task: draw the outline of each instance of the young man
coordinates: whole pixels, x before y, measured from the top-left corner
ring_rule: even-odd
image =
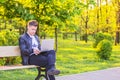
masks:
[[[37,35],[36,34],[37,29],[38,25],[38,22],[35,20],[30,20],[27,25],[27,30],[19,39],[19,45],[21,53],[22,60],[22,64],[25,65],[29,64],[32,65],[42,66],[46,67],[47,71],[47,73],[49,76],[50,80],[55,80],[55,79],[54,75],[58,75],[60,72],[59,70],[55,69],[55,65],[56,59],[55,51],[53,50],[48,51],[44,52],[41,52],[41,48],[40,41]]]

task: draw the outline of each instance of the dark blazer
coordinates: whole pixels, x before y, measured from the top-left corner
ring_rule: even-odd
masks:
[[[20,36],[19,41],[19,47],[21,52],[22,64],[24,65],[28,65],[29,64],[29,60],[30,54],[34,53],[33,52],[32,45],[32,38],[26,33],[24,33],[24,34]],[[40,40],[39,39],[37,35],[35,35],[35,37],[38,42],[38,49],[41,50]]]

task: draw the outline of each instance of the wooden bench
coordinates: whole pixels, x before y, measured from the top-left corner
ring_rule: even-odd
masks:
[[[11,65],[9,66],[0,66],[0,70],[9,70],[18,69],[31,68],[37,68],[38,72],[38,74],[36,78],[35,79],[35,80],[39,80],[42,76],[43,77],[47,80],[48,80],[48,77],[46,69],[43,67],[32,65]],[[20,51],[19,46],[0,46],[0,57],[10,57],[17,56],[15,57],[20,56],[21,56],[20,53]],[[44,73],[44,74],[41,73],[45,72]]]

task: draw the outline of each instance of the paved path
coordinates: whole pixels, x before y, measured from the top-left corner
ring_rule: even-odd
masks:
[[[62,76],[56,77],[56,80],[120,80],[120,67],[115,67],[117,68],[112,68],[101,70],[96,71],[88,72],[77,74]]]

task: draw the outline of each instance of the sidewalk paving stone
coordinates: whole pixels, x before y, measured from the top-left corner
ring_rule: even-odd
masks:
[[[107,69],[94,71],[88,72],[77,74],[70,75],[60,76],[56,77],[56,80],[120,80],[120,67],[114,67],[116,68],[111,68]]]

